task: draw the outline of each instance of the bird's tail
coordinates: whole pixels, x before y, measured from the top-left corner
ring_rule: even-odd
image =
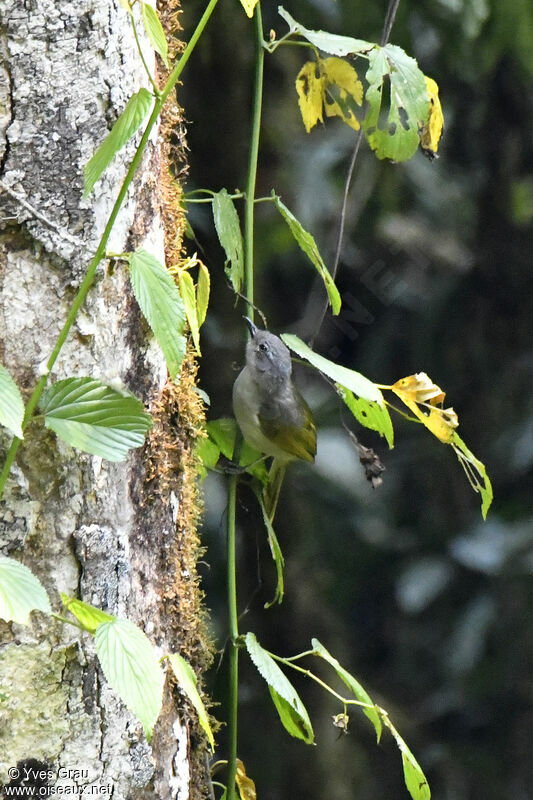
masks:
[[[271,522],[273,521],[277,507],[282,483],[284,478],[286,466],[286,462],[279,459],[274,459],[269,472],[269,481],[263,492],[263,496],[265,509]]]

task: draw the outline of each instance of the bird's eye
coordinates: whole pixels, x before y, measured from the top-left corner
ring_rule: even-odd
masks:
[[[259,344],[259,349],[263,352],[267,352],[268,350],[268,348],[266,344],[262,343]]]

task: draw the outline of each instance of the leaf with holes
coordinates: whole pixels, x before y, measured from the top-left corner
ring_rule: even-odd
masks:
[[[11,558],[0,556],[0,618],[8,622],[13,621],[23,625],[28,625],[30,612],[37,609],[50,615],[51,611],[50,602],[46,591],[36,576],[26,566]]]
[[[369,66],[366,73],[366,79],[369,85],[365,95],[369,108],[363,124],[366,138],[379,159],[389,158],[394,161],[404,161],[412,157],[418,148],[419,140],[419,131],[427,121],[429,113],[429,99],[424,75],[418,67],[416,60],[409,56],[398,46],[389,44],[382,48],[376,46],[369,54]],[[389,90],[389,102],[385,102],[385,90]]]
[[[355,396],[349,389],[337,383],[336,386],[338,393],[357,420],[365,427],[378,432],[380,435],[385,437],[391,449],[394,445],[394,433],[391,418],[386,406],[376,401]]]
[[[150,416],[145,413],[141,401],[129,393],[117,391],[98,380],[86,377],[64,379],[50,386],[41,399],[40,407],[44,415],[45,425],[71,446],[111,461],[123,461],[127,456],[129,450],[143,445],[146,433],[153,423]]]

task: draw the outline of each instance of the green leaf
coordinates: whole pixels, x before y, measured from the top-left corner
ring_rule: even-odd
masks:
[[[319,273],[324,283],[334,315],[339,313],[341,306],[341,300],[340,295],[331,275],[328,270],[321,256],[313,236],[303,228],[301,224],[279,198],[273,193],[273,197],[277,208],[289,227],[295,239],[299,246],[308,257]]]
[[[180,294],[184,305],[186,314],[194,344],[198,355],[201,355],[199,337],[199,325],[196,293],[193,279],[187,270],[183,270],[178,276]]]
[[[103,623],[112,621],[116,618],[99,609],[76,598],[72,598],[61,592],[61,599],[66,609],[71,612],[74,616],[89,633],[94,634],[98,626]]]
[[[287,23],[291,31],[301,35],[319,49],[328,53],[339,56],[355,55],[368,52],[377,46],[375,44],[364,40],[343,36],[337,35],[322,31],[315,31],[307,29],[296,21],[283,7],[279,6],[277,11]]]
[[[114,619],[113,621],[100,624],[96,630],[95,637],[96,648],[101,667],[109,684],[119,695],[129,710],[137,716],[143,726],[147,739],[150,740],[153,728],[161,710],[162,703],[164,676],[156,652],[147,637],[136,625],[126,620]]]
[[[150,416],[144,412],[142,402],[129,393],[117,391],[98,380],[87,377],[70,378],[56,382],[44,394],[40,402],[40,407],[45,416],[45,425],[71,446],[111,461],[121,461],[125,459],[130,449],[142,446],[146,433],[152,424]]]
[[[210,437],[216,444],[222,453],[226,458],[232,460],[234,451],[237,428],[236,421],[231,418],[221,418],[207,422],[207,430]]]
[[[369,66],[365,76],[369,84],[366,94],[366,100],[369,105],[369,109],[362,126],[370,145],[380,159],[387,158],[397,161],[403,161],[412,157],[419,146],[419,130],[426,123],[429,113],[429,98],[424,75],[418,67],[416,60],[407,55],[400,47],[389,44],[382,48],[377,47],[369,53]],[[389,90],[390,101],[389,108],[385,110],[386,120],[380,119],[383,103],[385,85]],[[388,84],[383,84],[386,77]]]
[[[265,486],[268,482],[268,470],[266,466],[264,455],[255,449],[245,440],[242,441],[241,452],[239,462],[239,466],[244,467],[247,473],[257,478]]]
[[[284,558],[270,518],[266,510],[264,502],[261,494],[258,490],[256,494],[262,512],[264,524],[267,531],[268,541],[273,559],[275,564],[277,575],[277,583],[274,598],[269,602],[264,605],[266,609],[277,603],[281,605],[284,595],[284,575],[283,571],[284,565]]]
[[[153,48],[161,57],[166,67],[169,67],[167,58],[168,50],[168,46],[165,34],[163,28],[156,11],[148,2],[141,2],[141,12],[143,24],[148,37]]]
[[[386,438],[390,448],[394,446],[394,433],[392,423],[388,409],[377,401],[369,400],[355,396],[350,390],[339,384],[336,385],[338,393],[357,420],[364,426],[379,433]]]
[[[412,753],[390,720],[388,715],[384,715],[383,720],[391,732],[397,744],[402,756],[405,784],[413,800],[430,800],[431,796],[431,792],[426,778],[420,766]]]
[[[493,499],[493,492],[492,485],[484,464],[471,452],[465,443],[458,434],[454,431],[448,443],[451,445],[473,489],[481,495],[482,505],[481,509],[483,518],[486,519],[487,514]]]
[[[197,305],[198,323],[200,328],[205,320],[209,302],[210,290],[210,275],[206,266],[200,262],[197,283]]]
[[[168,657],[180,687],[196,710],[200,724],[206,734],[211,750],[214,751],[215,744],[213,735],[209,721],[209,717],[197,689],[197,678],[191,666],[178,654],[170,654]]]
[[[16,384],[7,370],[4,366],[0,365],[0,424],[5,427],[19,439],[23,439],[22,423],[24,415],[24,405],[22,397]]]
[[[354,695],[356,699],[369,705],[374,707],[374,703],[366,691],[356,679],[345,669],[338,662],[317,639],[312,639],[312,645],[315,655],[327,661],[334,669],[339,677]],[[375,729],[378,743],[380,741],[382,729],[381,719],[375,708],[366,708],[362,707],[360,708],[372,723]]]
[[[207,437],[203,437],[196,440],[195,451],[196,456],[200,459],[201,463],[197,468],[202,481],[207,475],[207,470],[212,469],[218,461],[220,454],[220,449],[213,440]]]
[[[135,297],[163,352],[171,379],[175,380],[179,373],[186,349],[186,340],[184,334],[186,316],[179,290],[171,275],[157,259],[142,248],[128,256],[131,283]]]
[[[383,396],[379,388],[372,382],[360,373],[337,364],[312,351],[303,341],[293,334],[282,334],[281,338],[289,348],[302,358],[306,359],[317,369],[342,386],[348,389],[361,398],[378,403],[380,406],[384,406]]]
[[[147,115],[152,105],[153,97],[147,89],[142,88],[130,98],[124,110],[115,123],[112,129],[84,168],[84,192],[83,197],[87,197],[96,182],[100,177],[114,157],[134,134],[138,129]]]
[[[243,244],[238,214],[232,200],[229,196],[226,189],[222,190],[214,195],[212,203],[214,222],[219,240],[226,254],[225,271],[235,291],[240,292],[244,274],[244,263]]]
[[[39,610],[50,615],[51,611],[50,602],[46,591],[36,576],[24,565],[13,559],[0,556],[0,618],[7,622],[12,621],[25,625],[29,624],[29,615],[32,610]]]
[[[310,744],[314,742],[314,735],[312,727],[307,711],[295,689],[274,660],[259,644],[254,634],[250,631],[245,638],[247,650],[253,663],[269,686],[272,698],[277,709],[282,723],[289,734]]]

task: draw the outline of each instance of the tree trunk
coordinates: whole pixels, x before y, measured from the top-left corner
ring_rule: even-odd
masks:
[[[194,388],[194,363],[186,361],[178,387],[167,385],[165,364],[133,299],[124,265],[104,261],[50,379],[87,375],[126,388],[144,400],[156,421],[146,448],[131,452],[127,462],[116,464],[72,450],[36,421],[28,428],[1,505],[0,551],[25,563],[47,588],[55,612],[61,613],[60,591],[139,624],[162,655],[179,650],[198,671],[207,660],[195,563],[197,555],[195,473],[190,447],[203,413]],[[0,359],[27,398],[49,356],[116,197],[137,141],[131,142],[112,163],[87,200],[82,200],[83,168],[133,93],[147,83],[124,8],[110,0],[0,0],[0,28],[3,57],[0,79]],[[92,638],[71,626],[34,612],[32,627],[0,623],[0,785],[33,784],[92,785],[115,798],[188,798],[202,795],[203,739],[168,676],[163,711],[149,746],[138,722],[109,687],[97,664]],[[179,250],[181,218],[168,213],[169,202],[176,207],[179,188],[170,183],[165,129],[177,116],[171,107],[157,136],[153,137],[108,245],[108,252],[132,251],[142,243],[162,260],[166,241]],[[151,48],[142,40],[148,63],[154,66]],[[4,431],[0,439],[1,451],[9,443]]]

